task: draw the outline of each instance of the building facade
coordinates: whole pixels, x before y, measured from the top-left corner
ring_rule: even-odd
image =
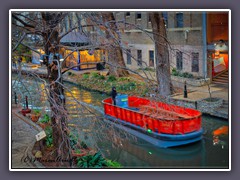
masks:
[[[167,32],[167,37],[170,44],[169,55],[170,53],[170,61],[171,67],[183,72],[187,72],[191,73],[196,76],[204,76],[206,73],[206,68],[204,64],[206,64],[206,52],[204,42],[206,26],[203,24],[205,15],[201,12],[163,12],[163,16],[165,20],[165,24]],[[116,20],[125,20],[126,24],[126,27],[122,36],[122,40],[127,42],[127,53],[124,54],[124,58],[127,66],[132,69],[136,69],[147,66],[152,67],[156,67],[155,50],[151,32],[152,32],[151,24],[148,12],[118,12],[114,14],[116,15]],[[143,61],[140,64],[139,61]]]
[[[169,42],[169,55],[171,68],[183,72],[187,72],[198,77],[213,77],[221,71],[228,69],[228,48],[223,48],[220,42],[224,41],[223,45],[228,47],[228,12],[214,12],[192,11],[174,12],[176,11],[170,11],[166,12],[162,12],[167,32],[167,38]],[[146,67],[156,67],[155,48],[152,33],[152,27],[148,12],[113,12],[117,23],[120,28],[122,47],[124,60],[127,67],[133,70]],[[86,34],[92,44],[96,43],[95,46],[106,40],[104,29],[102,30],[98,27],[87,27],[83,29],[77,29],[70,34],[79,33],[82,31]],[[93,54],[87,54],[82,52],[73,54],[78,58],[73,58],[69,57],[66,61],[74,61],[74,63],[93,61],[98,61],[107,60],[107,52],[103,48],[97,58],[92,58]],[[66,17],[62,31],[64,32],[75,24],[79,23],[82,25],[91,23],[85,17],[78,18],[81,16],[81,12],[79,13],[71,14],[71,16]],[[218,64],[222,64],[222,66],[215,68]],[[100,14],[97,14],[98,18],[102,18]],[[72,38],[72,42],[76,40],[76,38]],[[224,67],[223,65],[222,61],[224,61]],[[78,21],[82,18],[81,22]]]

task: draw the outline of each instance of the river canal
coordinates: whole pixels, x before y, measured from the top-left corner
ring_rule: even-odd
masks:
[[[172,148],[158,148],[144,141],[120,131],[112,126],[102,122],[102,115],[103,109],[101,101],[108,96],[95,92],[89,92],[73,84],[65,83],[66,106],[68,110],[70,119],[69,122],[70,127],[75,127],[74,131],[79,134],[80,139],[84,140],[90,147],[96,145],[107,158],[118,161],[126,168],[161,168],[174,169],[178,168],[183,169],[188,169],[192,168],[197,169],[201,168],[216,169],[229,169],[229,135],[220,135],[218,143],[214,143],[213,134],[212,136],[213,131],[223,126],[228,126],[228,120],[219,119],[211,116],[203,115],[202,120],[202,126],[204,130],[203,139],[196,143],[180,147]],[[46,100],[46,96],[43,90],[44,85],[40,82],[29,79],[20,80],[17,76],[12,76],[12,100],[14,103],[14,91],[16,91],[21,104],[25,101],[19,97],[24,97],[28,94],[29,102],[29,106],[32,108],[44,108],[45,112],[49,111],[48,103]]]

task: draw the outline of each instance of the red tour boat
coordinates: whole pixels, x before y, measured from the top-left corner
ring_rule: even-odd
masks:
[[[117,127],[122,129],[159,147],[165,148],[170,147],[183,145],[199,141],[202,139],[201,116],[201,112],[194,109],[177,106],[176,105],[153,101],[145,98],[135,97],[137,96],[118,95],[116,98],[116,105],[113,105],[112,98],[108,98],[103,100],[105,118],[111,121],[108,122],[114,123]]]

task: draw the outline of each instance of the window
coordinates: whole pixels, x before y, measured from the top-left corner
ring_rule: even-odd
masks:
[[[141,14],[142,13],[138,12],[136,14],[136,19],[141,19]]]
[[[168,27],[168,16],[167,12],[163,12],[163,17],[165,24],[166,27]]]
[[[130,17],[130,12],[126,12],[125,16],[128,17]]]
[[[137,56],[138,66],[142,66],[142,50],[137,50]]]
[[[148,22],[151,22],[151,19],[149,14],[148,17]]]
[[[131,50],[129,49],[127,49],[127,64],[131,65],[132,64],[131,59]]]
[[[192,72],[199,72],[199,53],[192,53]]]
[[[176,27],[183,27],[183,13],[176,13]]]
[[[149,66],[154,67],[154,52],[155,51],[151,50],[149,52]]]
[[[182,70],[183,68],[182,54],[181,50],[180,52],[179,50],[176,54],[176,60],[177,70]]]

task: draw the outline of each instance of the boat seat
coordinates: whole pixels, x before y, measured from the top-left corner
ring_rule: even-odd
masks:
[[[190,116],[181,114],[171,111],[163,109],[148,105],[142,105],[141,107],[140,105],[140,110],[139,112],[146,114],[148,112],[149,112],[153,115],[154,115],[158,114],[158,118],[169,118],[167,119],[171,118],[172,120],[181,119],[189,119],[193,117]]]

